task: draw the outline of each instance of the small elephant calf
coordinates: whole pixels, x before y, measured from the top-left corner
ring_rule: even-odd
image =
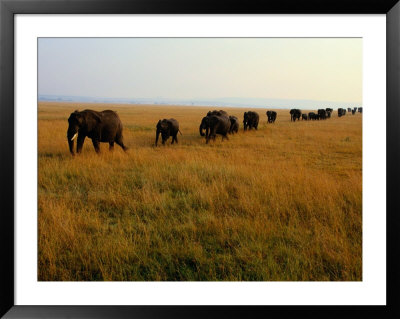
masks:
[[[178,143],[178,141],[177,137],[178,131],[182,136],[182,134],[179,129],[179,124],[177,120],[172,118],[168,119],[159,120],[156,126],[156,135],[155,146],[157,146],[158,141],[160,133],[161,133],[162,141],[163,146],[167,140],[168,140],[171,135],[172,137],[172,143],[170,144],[174,144],[174,142]]]
[[[239,127],[239,122],[237,117],[235,116],[229,116],[229,119],[231,123],[229,131],[229,135],[230,134],[238,133]]]

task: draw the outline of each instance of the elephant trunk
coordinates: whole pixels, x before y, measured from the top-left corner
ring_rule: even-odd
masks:
[[[203,123],[201,123],[199,129],[200,135],[203,136],[205,135],[203,131]]]
[[[158,142],[160,132],[158,129],[156,132],[156,136],[155,145],[156,147]]]
[[[76,138],[78,134],[78,132],[75,132],[71,130],[68,130],[67,134],[67,138],[70,152],[72,156],[76,155],[74,153],[74,141]]]
[[[73,139],[72,141],[69,139],[68,138],[69,149],[72,156],[76,155],[74,153],[73,147],[74,149],[74,143]]]

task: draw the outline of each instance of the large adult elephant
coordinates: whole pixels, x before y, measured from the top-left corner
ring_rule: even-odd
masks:
[[[327,116],[327,113],[325,109],[318,109],[318,112],[319,118],[325,120]]]
[[[203,118],[199,128],[200,134],[202,136],[206,136],[206,138],[208,137],[209,133],[209,128],[207,116],[208,117],[215,115],[218,116],[223,116],[229,118],[230,121],[230,118],[227,112],[223,110],[214,110],[212,111],[208,111],[205,117]],[[208,126],[208,130],[207,128]],[[205,130],[205,134],[204,132]]]
[[[291,109],[290,111],[291,117],[291,121],[295,122],[297,120],[295,119],[300,120],[301,115],[302,113],[300,109]]]
[[[199,128],[200,133],[201,137],[205,135],[206,139],[206,144],[208,144],[211,137],[214,141],[217,133],[222,136],[222,141],[225,139],[229,139],[227,135],[229,132],[231,126],[231,122],[228,116],[222,115],[210,115],[203,118]],[[206,133],[204,135],[204,129]]]
[[[316,114],[313,112],[309,112],[308,115],[308,119],[311,120],[316,120],[317,118],[316,119]]]
[[[249,111],[244,113],[243,126],[244,124],[244,131],[248,130],[246,129],[252,130],[250,129],[254,128],[257,130],[259,122],[259,115],[257,112]]]
[[[77,109],[75,112],[71,113],[68,119],[69,125],[67,132],[67,136],[70,153],[74,156],[74,139],[77,138],[77,153],[80,154],[86,137],[91,138],[96,153],[100,153],[100,147],[99,143],[102,142],[109,143],[109,149],[112,150],[114,146],[114,142],[118,144],[125,152],[128,148],[124,145],[122,132],[123,128],[122,123],[117,113],[111,110],[107,110],[100,112],[92,110],[84,110],[80,112]]]
[[[270,123],[274,123],[276,119],[277,115],[278,114],[274,111],[267,111],[266,114],[268,118],[268,121],[266,122]]]
[[[231,123],[229,131],[230,134],[238,133],[239,127],[239,121],[237,117],[235,116],[229,116],[229,119]]]
[[[163,146],[167,140],[168,140],[171,135],[172,137],[172,143],[170,144],[174,144],[174,142],[178,143],[177,135],[178,133],[182,134],[179,129],[179,124],[177,120],[173,118],[169,118],[171,119],[167,119],[159,120],[156,126],[156,135],[155,146],[157,146],[159,136],[161,133],[162,141]]]

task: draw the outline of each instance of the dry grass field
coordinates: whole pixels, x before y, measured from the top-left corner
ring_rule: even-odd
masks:
[[[84,280],[127,281],[328,281],[362,281],[362,117],[359,113],[338,118],[336,110],[332,118],[325,121],[303,121],[291,123],[289,110],[277,110],[278,116],[275,124],[267,124],[266,109],[253,109],[260,114],[259,130],[243,132],[243,128],[228,141],[221,142],[221,136],[207,146],[198,129],[201,119],[211,107],[155,106],[86,104],[39,102],[38,111],[38,281],[80,281]],[[101,155],[96,154],[90,139],[86,139],[82,154],[73,158],[69,153],[66,135],[69,114],[76,109],[116,110],[124,124],[124,142],[130,149],[126,155],[117,144],[113,152],[108,152],[108,144],[101,143]],[[172,117],[178,119],[183,136],[178,135],[179,144],[154,147],[156,122],[160,119]],[[230,114],[242,120],[245,109],[223,108]]]

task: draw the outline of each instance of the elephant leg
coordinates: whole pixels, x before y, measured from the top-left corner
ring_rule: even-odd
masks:
[[[214,142],[215,140],[215,135],[216,135],[215,133],[217,132],[217,128],[215,127],[210,127],[210,131],[208,135],[208,139],[210,140],[211,138]]]
[[[81,153],[82,148],[84,143],[85,137],[84,135],[78,135],[77,142],[77,153]]]
[[[177,133],[174,137],[176,143],[178,143],[177,135]]]
[[[210,139],[213,138],[211,139],[215,140],[215,132],[214,134],[215,129],[214,128],[210,128],[210,129],[209,133],[207,137],[206,144],[208,144]]]
[[[114,147],[114,141],[110,142],[109,143],[109,151],[113,151]]]
[[[99,141],[95,139],[92,139],[92,141],[94,148],[96,152],[96,153],[100,153],[100,150]]]
[[[156,132],[156,136],[155,145],[156,147],[158,142],[160,132],[158,129]]]
[[[117,138],[115,142],[126,152],[129,149],[124,145],[123,141],[123,137],[121,136],[117,136]]]

